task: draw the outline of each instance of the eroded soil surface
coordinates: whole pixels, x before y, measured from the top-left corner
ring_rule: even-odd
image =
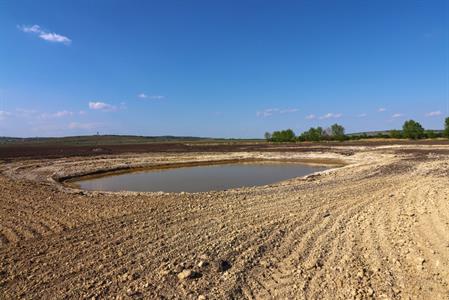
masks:
[[[372,146],[332,147],[310,151],[284,151],[277,149],[260,151],[126,154],[52,159],[21,159],[3,163],[0,168],[0,299],[134,298],[205,299],[449,299],[449,147],[445,145]],[[348,165],[303,178],[298,178],[267,186],[203,193],[114,193],[86,192],[61,185],[57,180],[94,172],[138,167],[222,160],[242,160],[247,159],[312,159],[315,163],[344,161]]]

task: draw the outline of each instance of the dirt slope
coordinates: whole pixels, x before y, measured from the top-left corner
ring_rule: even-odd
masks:
[[[393,148],[361,150],[349,157],[321,153],[323,157],[346,159],[351,165],[304,179],[300,178],[268,186],[217,192],[189,194],[147,193],[84,193],[62,188],[50,180],[49,176],[81,173],[100,167],[163,161],[172,162],[242,157],[259,155],[280,158],[280,153],[250,154],[201,154],[151,155],[23,161],[3,165],[0,181],[0,299],[26,298],[116,298],[228,299],[449,299],[449,156],[427,152],[400,154]]]

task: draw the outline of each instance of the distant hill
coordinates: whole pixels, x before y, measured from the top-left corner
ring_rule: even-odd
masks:
[[[92,135],[88,136],[53,137],[38,137],[28,138],[6,137],[0,137],[0,145],[22,144],[21,145],[27,144],[34,145],[44,144],[47,145],[51,144],[58,145],[82,146],[83,145],[107,145],[130,144],[140,144],[160,142],[221,142],[244,141],[261,141],[258,139],[220,139],[205,137],[181,136],[144,136],[122,135]]]

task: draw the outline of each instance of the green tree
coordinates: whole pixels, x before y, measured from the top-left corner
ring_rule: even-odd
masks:
[[[324,135],[324,131],[322,127],[313,128],[313,127],[306,131],[301,134],[301,139],[305,140],[306,141],[321,141]]]
[[[406,120],[403,126],[403,134],[404,138],[414,139],[418,139],[423,137],[424,135],[424,129],[421,125],[421,124],[413,120],[408,120],[407,122]]]
[[[448,116],[445,120],[445,128],[443,133],[446,138],[449,138],[449,118]]]
[[[283,131],[282,132],[282,136],[284,140],[284,141],[288,141],[290,142],[295,140],[295,134],[293,130],[292,129],[288,129]]]
[[[331,137],[334,139],[342,141],[345,139],[345,128],[342,126],[336,123],[332,125],[330,129],[331,129]]]
[[[267,141],[270,141],[272,137],[271,133],[269,132],[265,132],[264,136]]]
[[[274,131],[271,135],[271,140],[277,142],[291,142],[295,140],[295,134],[292,129],[288,129],[286,130],[278,131]]]

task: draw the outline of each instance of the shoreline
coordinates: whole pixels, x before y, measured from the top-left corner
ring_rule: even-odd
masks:
[[[285,159],[280,160],[265,158],[267,159],[240,159],[220,160],[185,162],[158,164],[138,167],[128,166],[130,167],[112,167],[106,170],[102,169],[94,171],[89,171],[82,175],[68,175],[64,177],[53,178],[55,181],[66,187],[91,192],[90,190],[83,190],[76,182],[83,180],[93,179],[126,174],[153,171],[204,166],[211,166],[233,164],[239,164],[256,163],[260,164],[273,163],[286,163],[299,164],[309,166],[322,166],[329,167],[329,169],[341,167],[348,164],[336,159],[291,159],[293,160]],[[305,177],[317,174],[324,171],[324,169],[302,177]],[[109,192],[107,191],[97,191],[100,192]],[[151,194],[156,192],[147,192]],[[123,191],[126,192],[133,192],[131,191]]]

